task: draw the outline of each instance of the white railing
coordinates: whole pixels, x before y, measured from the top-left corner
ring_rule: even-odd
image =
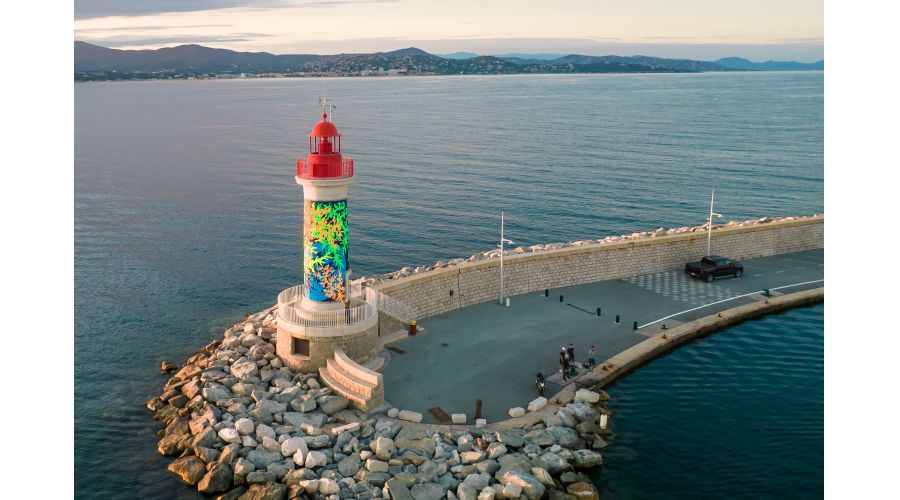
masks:
[[[408,323],[418,318],[417,311],[407,304],[385,294],[372,288],[366,288],[366,301],[372,303],[376,304],[377,309],[403,322]]]
[[[303,286],[299,285],[285,290],[278,295],[278,320],[293,324],[314,327],[331,327],[351,325],[362,322],[377,315],[377,309],[374,303],[367,301],[360,305],[338,310],[326,311],[309,311],[301,308]]]

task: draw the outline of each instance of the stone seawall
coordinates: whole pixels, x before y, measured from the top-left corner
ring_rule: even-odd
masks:
[[[681,269],[686,262],[696,260],[706,253],[707,234],[703,226],[647,232],[587,242],[530,247],[530,253],[521,247],[504,254],[505,295],[510,296],[542,290],[644,274]],[[380,279],[366,280],[380,291],[413,307],[421,319],[451,310],[497,299],[499,295],[499,258],[493,258],[499,251],[494,251],[464,259],[453,259],[448,266],[439,262],[435,269],[406,273],[401,271]],[[715,227],[712,234],[712,252],[738,259],[755,258],[824,247],[824,216],[790,217],[772,220],[767,218]]]

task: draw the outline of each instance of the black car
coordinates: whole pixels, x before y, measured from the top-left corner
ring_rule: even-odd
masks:
[[[712,282],[716,277],[729,276],[740,277],[743,272],[743,266],[740,262],[721,256],[705,256],[700,261],[686,264],[685,269],[685,273],[698,278],[703,279],[708,282]]]

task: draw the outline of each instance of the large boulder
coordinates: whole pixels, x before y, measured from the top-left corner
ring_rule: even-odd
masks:
[[[321,397],[317,402],[319,407],[326,415],[332,415],[348,407],[349,403],[348,399],[341,396],[333,395]]]
[[[222,385],[215,385],[211,384],[201,390],[201,394],[204,399],[211,402],[216,402],[220,400],[231,398],[232,394],[228,388]]]
[[[337,495],[340,491],[340,487],[337,482],[333,479],[327,478],[323,478],[319,480],[319,492],[323,495]]]
[[[408,410],[401,410],[398,414],[399,419],[416,423],[420,423],[424,417],[421,413]]]
[[[168,471],[176,475],[184,482],[191,485],[195,485],[199,482],[206,472],[206,464],[198,457],[194,455],[191,455],[179,458],[169,464]]]
[[[239,498],[242,500],[283,500],[287,494],[287,486],[273,482],[268,482],[264,483],[251,485],[249,489]]]
[[[337,465],[338,471],[342,476],[349,477],[353,476],[360,470],[361,462],[358,455],[353,454],[340,460]]]
[[[269,426],[265,424],[259,424],[256,428],[256,441],[262,441],[264,437],[269,437],[275,439],[276,435],[275,431]]]
[[[446,488],[439,484],[429,482],[429,483],[414,484],[410,490],[410,492],[414,500],[440,500],[446,496],[447,490]]]
[[[242,435],[252,435],[255,427],[254,423],[251,419],[247,418],[240,418],[235,421],[235,429]]]
[[[171,434],[164,437],[159,441],[157,449],[160,454],[164,456],[170,456],[178,454],[184,451],[189,443],[187,439],[191,439],[186,435]]]
[[[523,446],[524,442],[524,437],[526,434],[524,430],[517,428],[510,429],[496,432],[496,440],[509,446],[519,448]]]
[[[587,482],[578,482],[568,485],[566,492],[578,499],[591,500],[600,500],[600,495],[596,488],[591,484]]]
[[[460,453],[460,460],[463,465],[476,463],[482,461],[485,457],[485,453],[480,451],[469,451]]]
[[[571,467],[565,459],[559,455],[550,451],[546,451],[539,456],[539,462],[543,465],[541,466],[552,474],[557,475]]]
[[[265,471],[254,471],[247,474],[245,480],[247,484],[255,484],[260,483],[273,482],[277,480],[276,476],[273,472]]]
[[[515,484],[521,488],[524,495],[531,500],[539,500],[543,495],[545,490],[545,486],[531,474],[510,470],[499,474],[498,480],[504,485],[511,483]]]
[[[540,467],[532,467],[531,471],[533,476],[546,486],[551,488],[555,486],[555,483],[552,477],[548,471]]]
[[[295,455],[299,451],[301,451],[304,457],[309,450],[305,439],[300,437],[291,437],[283,442],[281,445],[281,454],[286,457]]]
[[[495,459],[507,453],[508,449],[503,443],[498,442],[494,442],[487,446],[487,453],[489,458]]]
[[[327,456],[323,453],[318,451],[312,450],[307,453],[304,460],[304,467],[308,469],[312,469],[317,467],[321,467],[325,466],[328,462]]]
[[[554,436],[546,429],[538,429],[527,433],[524,438],[525,443],[543,447],[551,446],[556,443]]]
[[[284,412],[282,417],[285,424],[301,427],[303,424],[307,424],[313,427],[320,428],[323,426],[328,417],[325,414],[319,413]]]
[[[531,470],[532,466],[531,460],[525,455],[521,453],[513,453],[501,456],[497,460],[501,467],[495,474],[495,477],[499,479],[502,474],[508,471],[515,471],[529,474]]]
[[[306,413],[315,410],[317,406],[315,399],[309,395],[305,395],[290,401],[290,407],[297,412]]]
[[[577,450],[573,452],[575,467],[584,468],[596,467],[603,464],[602,455],[590,450],[584,449],[582,450]]]
[[[584,447],[584,442],[579,435],[578,432],[571,428],[560,426],[553,426],[546,429],[547,432],[552,435],[555,442],[564,448],[577,449]]]
[[[233,471],[230,465],[217,462],[211,465],[208,471],[198,483],[198,490],[202,493],[217,493],[226,491],[231,486],[233,477]]]
[[[412,500],[413,498],[406,483],[399,479],[394,478],[386,481],[385,486],[389,492],[391,500]]]
[[[258,375],[258,366],[255,362],[245,358],[241,358],[231,365],[231,373],[240,380],[244,381],[250,378]]]
[[[379,460],[386,462],[390,460],[392,456],[396,451],[394,440],[387,437],[380,436],[371,442],[371,449]]]
[[[365,467],[368,471],[375,472],[380,472],[384,473],[388,472],[389,468],[389,464],[384,461],[368,458],[365,463]]]
[[[597,393],[583,388],[576,391],[575,396],[575,400],[584,402],[589,403],[597,403],[600,399],[600,395]]]
[[[263,469],[267,468],[269,464],[280,461],[284,458],[280,452],[272,452],[258,449],[254,449],[247,454],[246,459],[253,463],[258,468]]]
[[[234,443],[241,443],[241,437],[237,430],[233,428],[223,428],[218,432],[218,436],[224,441],[229,444]]]
[[[198,447],[213,447],[219,440],[217,433],[212,427],[206,427],[194,436],[191,446],[195,448]]]
[[[427,437],[423,431],[415,430],[408,428],[403,428],[394,439],[394,443],[397,448],[408,450],[427,457],[433,457],[435,452],[436,447],[435,443],[432,439]]]

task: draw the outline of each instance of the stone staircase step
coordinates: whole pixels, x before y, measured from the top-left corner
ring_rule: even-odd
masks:
[[[323,382],[335,392],[344,397],[361,405],[366,405],[370,399],[364,395],[356,392],[345,386],[331,376],[325,367],[320,367],[319,374]]]
[[[371,394],[377,385],[359,378],[345,370],[342,365],[330,357],[326,362],[326,367],[330,376],[338,381],[343,386],[356,392],[367,396]]]

